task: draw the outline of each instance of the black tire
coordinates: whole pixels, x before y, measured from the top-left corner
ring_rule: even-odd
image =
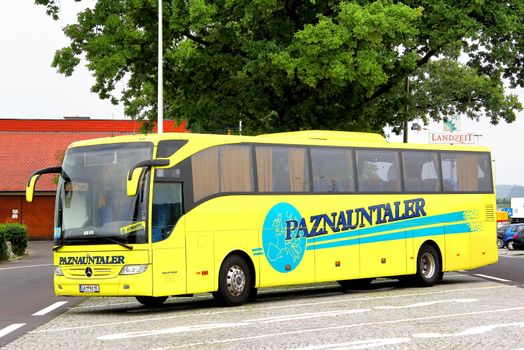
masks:
[[[372,279],[370,278],[363,278],[365,279],[344,280],[340,280],[336,282],[344,289],[342,290],[359,290],[368,289],[370,286]]]
[[[136,298],[138,302],[145,306],[151,307],[163,305],[162,304],[167,300],[168,296],[160,297],[142,296],[138,296],[134,298]]]
[[[229,306],[236,306],[244,304],[250,297],[257,293],[253,291],[252,279],[250,270],[245,260],[241,257],[237,255],[231,255],[224,260],[220,269],[219,276],[219,290],[213,293],[214,298],[219,304]]]
[[[439,255],[437,251],[433,246],[425,244],[420,248],[417,259],[417,272],[415,276],[417,284],[424,287],[428,287],[433,286],[437,282],[442,271],[442,266],[441,261]]]
[[[497,238],[497,247],[500,249],[504,247],[503,239],[499,238]]]
[[[444,272],[440,272],[438,278],[438,282],[442,281],[444,277]]]
[[[507,249],[510,250],[515,250],[514,244],[513,240],[511,240],[507,242],[506,245]]]

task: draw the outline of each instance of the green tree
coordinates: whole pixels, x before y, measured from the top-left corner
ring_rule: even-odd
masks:
[[[475,119],[485,116],[495,125],[500,119],[511,123],[522,106],[517,97],[505,91],[505,81],[512,87],[523,86],[524,50],[524,2],[520,0],[483,0],[467,1],[447,0],[405,1],[401,3],[389,0],[375,1],[299,0],[163,0],[165,73],[164,112],[166,117],[187,121],[193,131],[220,132],[237,125],[241,119],[247,133],[271,132],[304,129],[337,129],[381,132],[385,126],[391,126],[399,133],[404,121],[418,118],[438,120],[444,115],[463,114]],[[71,44],[57,51],[52,64],[60,73],[71,75],[83,54],[96,80],[92,88],[101,98],[124,102],[126,114],[140,118],[155,116],[156,100],[157,0],[98,0],[94,8],[85,10],[78,15],[78,22],[63,29]],[[36,4],[45,5],[49,14],[55,18],[59,15],[58,0],[35,0]],[[122,81],[125,88],[117,92]]]

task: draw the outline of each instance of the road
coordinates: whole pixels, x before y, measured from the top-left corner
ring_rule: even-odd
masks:
[[[87,349],[210,349],[371,349],[375,348],[400,349],[466,349],[521,349],[524,343],[523,332],[506,332],[507,329],[521,329],[524,325],[524,305],[515,301],[524,299],[524,252],[500,250],[500,264],[462,273],[446,273],[442,282],[431,288],[405,288],[395,281],[381,280],[374,282],[371,290],[343,292],[336,284],[294,286],[262,290],[255,301],[240,307],[230,308],[217,307],[208,293],[190,298],[170,298],[163,307],[151,308],[143,307],[132,298],[91,298],[74,307],[71,302],[79,299],[64,299],[69,303],[54,310],[47,318],[62,314],[34,330],[29,321],[9,320],[14,323],[26,323],[23,334],[5,346],[3,350],[18,349],[38,350],[64,348]],[[49,305],[63,299],[47,300]],[[0,270],[2,280],[7,270]],[[28,307],[26,319],[31,317]],[[31,292],[30,299],[37,299]]]
[[[46,241],[29,241],[28,254],[25,258],[0,265],[0,348],[24,334],[42,325],[83,300],[80,299],[66,298],[58,298],[54,295],[52,277],[53,272],[52,255],[52,242]]]
[[[524,287],[524,250],[510,251],[506,249],[499,249],[499,261],[497,264],[476,269],[468,272],[470,274],[475,274],[480,277],[487,278],[491,278],[496,281],[516,286]]]

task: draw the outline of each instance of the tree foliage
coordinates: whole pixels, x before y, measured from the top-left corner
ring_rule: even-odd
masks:
[[[387,125],[399,131],[404,121],[417,118],[439,120],[445,115],[459,113],[475,119],[485,116],[495,125],[501,119],[511,123],[522,106],[515,95],[506,93],[505,81],[511,87],[524,86],[524,3],[520,0],[475,0],[471,1],[437,0],[395,2],[390,0],[369,1],[313,0],[163,0],[165,107],[165,117],[188,121],[194,131],[219,132],[237,125],[241,119],[247,133],[307,129],[329,129],[381,131]],[[52,64],[60,73],[71,75],[83,54],[97,81],[91,88],[101,97],[124,103],[127,114],[141,118],[154,117],[156,108],[157,0],[98,0],[93,8],[79,13],[77,22],[63,29],[71,41],[70,45],[57,51]],[[38,4],[45,5],[49,14],[55,18],[59,15],[58,0],[34,0]]]

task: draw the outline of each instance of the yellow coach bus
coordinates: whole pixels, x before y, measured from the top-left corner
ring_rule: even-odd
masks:
[[[471,269],[497,262],[495,202],[490,154],[488,148],[387,143],[381,135],[330,131],[302,131],[251,137],[170,133],[114,137],[73,143],[68,149],[61,167],[41,169],[32,175],[26,191],[27,200],[31,202],[37,178],[42,174],[59,173],[54,232],[54,288],[57,295],[78,296],[132,296],[145,305],[159,305],[171,296],[210,292],[224,305],[240,305],[255,296],[258,288],[284,285],[336,281],[345,289],[364,285],[379,277],[395,277],[409,279],[429,287],[440,280],[446,271]]]

